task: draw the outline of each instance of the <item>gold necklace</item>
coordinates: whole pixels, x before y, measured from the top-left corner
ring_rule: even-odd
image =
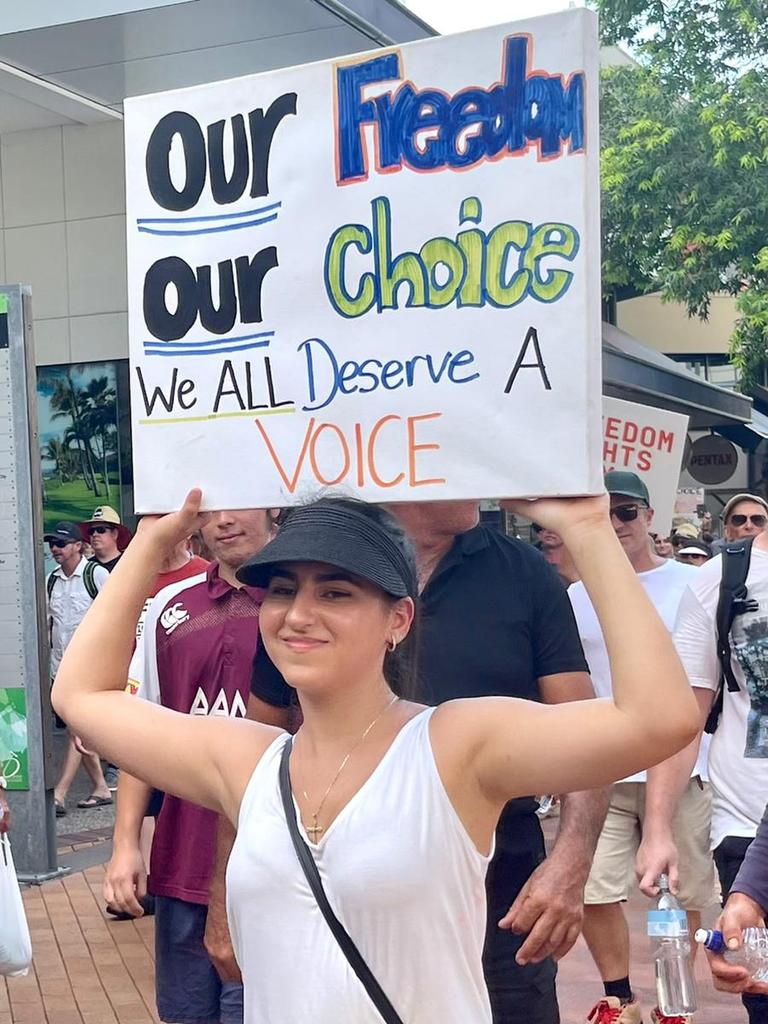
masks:
[[[311,840],[315,845],[319,837],[326,829],[318,824],[318,819],[327,797],[355,751],[363,742],[376,724],[386,712],[399,698],[395,695],[382,711],[373,719],[353,746],[343,759],[329,785],[326,789],[315,811],[311,812],[312,820],[312,826],[305,829]],[[300,790],[308,806],[310,802],[306,789]]]

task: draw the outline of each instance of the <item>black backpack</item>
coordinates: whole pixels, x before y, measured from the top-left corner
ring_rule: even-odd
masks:
[[[83,583],[88,594],[92,601],[95,599],[99,592],[95,582],[95,571],[96,565],[93,561],[88,561],[83,572]],[[53,572],[48,576],[47,583],[47,594],[49,601],[56,581],[59,577]]]
[[[731,692],[738,692],[740,688],[733,671],[730,633],[735,616],[758,610],[758,602],[747,597],[746,579],[749,570],[753,537],[740,541],[727,543],[722,553],[722,572],[716,616],[716,631],[717,651],[721,672],[717,693],[705,725],[705,731],[710,734],[715,733],[723,707],[725,687]]]

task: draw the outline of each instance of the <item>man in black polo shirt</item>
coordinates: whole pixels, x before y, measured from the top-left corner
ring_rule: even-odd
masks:
[[[405,503],[391,507],[415,545],[421,595],[420,671],[426,704],[475,696],[501,695],[554,703],[594,696],[569,601],[557,575],[534,548],[479,524],[478,504],[470,502]],[[584,886],[607,808],[607,791],[571,794],[563,798],[558,839],[547,862],[534,798],[515,800],[507,806],[497,829],[496,850],[486,879],[489,904],[484,966],[496,1024],[559,1024],[555,986],[556,962],[575,942],[581,927]],[[286,706],[292,692],[274,672],[255,674],[253,695],[271,705]]]

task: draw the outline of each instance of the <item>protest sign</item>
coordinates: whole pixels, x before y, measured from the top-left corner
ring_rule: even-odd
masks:
[[[163,511],[177,507],[191,484],[203,485],[209,509],[292,504],[329,487],[385,501],[590,493],[600,489],[600,332],[596,19],[589,11],[574,12],[125,101],[130,341],[136,511]]]
[[[652,530],[665,536],[670,534],[689,422],[687,416],[610,397],[603,397],[603,456],[604,470],[626,470],[636,473],[646,484],[654,511]]]

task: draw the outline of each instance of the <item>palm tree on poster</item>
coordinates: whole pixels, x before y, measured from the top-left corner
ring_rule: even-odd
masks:
[[[53,462],[58,476],[60,485],[63,486],[68,478],[68,470],[71,457],[67,448],[59,438],[52,438],[41,450],[41,457],[46,460]]]
[[[98,437],[102,464],[101,474],[105,485],[107,498],[110,498],[111,492],[109,479],[108,458],[109,453],[115,450],[114,444],[110,444],[110,434],[116,433],[116,396],[114,388],[110,387],[107,376],[90,379],[86,388],[80,391],[79,395],[83,426],[90,437]]]
[[[53,414],[52,418],[56,419],[68,417],[71,421],[71,426],[65,431],[64,442],[70,447],[73,440],[80,455],[83,479],[96,498],[102,495],[94,470],[94,456],[83,420],[83,416],[77,391],[71,376],[70,368],[66,367],[63,376],[57,375],[52,379],[52,392],[50,403]]]

